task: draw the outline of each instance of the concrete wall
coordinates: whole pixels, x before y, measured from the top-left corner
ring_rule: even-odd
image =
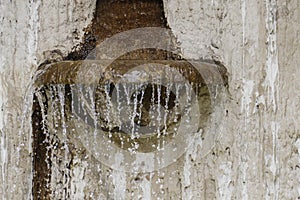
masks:
[[[222,138],[216,148],[216,155],[210,155],[201,167],[192,167],[192,173],[198,172],[203,179],[209,174],[215,182],[215,196],[221,199],[261,199],[265,198],[276,199],[294,199],[299,198],[299,117],[299,77],[300,29],[297,25],[300,19],[300,6],[299,1],[278,1],[274,0],[260,1],[200,1],[166,1],[165,4],[168,21],[175,34],[181,43],[185,56],[194,58],[205,57],[216,57],[221,59],[229,71],[229,88],[231,99],[227,104],[228,116],[224,119],[228,125],[222,134]],[[190,186],[194,192],[205,186],[195,179]],[[226,147],[230,147],[230,154],[226,151]]]
[[[229,71],[229,89],[230,97],[226,102],[224,113],[224,125],[220,138],[207,156],[203,157],[196,143],[194,149],[190,150],[175,163],[158,172],[139,175],[139,179],[134,179],[137,175],[124,174],[108,170],[101,175],[108,177],[105,184],[94,197],[112,199],[119,197],[133,198],[144,197],[144,198],[187,199],[294,199],[300,198],[300,133],[299,126],[300,116],[298,112],[300,108],[300,71],[298,67],[300,60],[300,3],[296,0],[284,1],[268,0],[264,1],[188,0],[164,0],[165,12],[169,25],[180,44],[184,57],[196,59],[203,58],[214,58],[223,62]],[[58,57],[62,55],[52,55],[51,50],[58,49],[65,55],[78,43],[83,35],[83,29],[90,23],[95,5],[93,1],[85,2],[77,1],[58,1],[0,2],[0,18],[1,22],[0,33],[0,74],[1,79],[0,102],[1,106],[0,123],[0,179],[0,194],[3,199],[31,199],[32,173],[31,124],[30,120],[32,100],[32,78],[39,64],[51,57]],[[93,176],[93,172],[83,173],[87,163],[78,158],[78,167],[74,168],[73,189],[72,199],[88,198],[90,187],[98,187],[99,181],[86,188],[84,182]]]
[[[32,94],[33,90],[32,86],[33,78],[39,64],[47,58],[56,57],[59,55],[51,55],[50,50],[58,49],[65,54],[77,43],[79,43],[83,34],[83,30],[91,21],[95,4],[96,3],[92,1],[6,1],[0,1],[1,24],[0,31],[1,35],[0,42],[1,47],[0,54],[1,91],[0,100],[1,104],[0,125],[1,129],[0,144],[1,149],[0,160],[1,177],[0,186],[0,196],[4,199],[30,199],[32,184],[32,173],[31,120]],[[77,29],[77,33],[73,32]]]

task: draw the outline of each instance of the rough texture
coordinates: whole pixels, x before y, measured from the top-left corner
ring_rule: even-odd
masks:
[[[88,56],[90,60],[96,57],[91,52],[95,47],[106,39],[116,34],[133,29],[145,27],[167,27],[166,20],[164,15],[163,4],[162,0],[133,0],[129,1],[99,0],[97,3],[92,23],[85,35],[81,44],[68,55],[66,59],[71,60],[80,60],[84,59]],[[150,50],[139,50],[136,52],[131,52],[127,55],[122,56],[125,58],[133,59],[150,58],[151,55],[158,59],[165,59],[166,55],[161,52],[156,54],[153,48],[151,53]],[[98,54],[96,58],[100,59]]]
[[[94,13],[95,7],[95,0],[90,1],[76,0],[70,1],[38,1],[36,4],[40,5],[37,11],[39,15],[38,25],[39,25],[38,32],[39,30],[38,39],[38,49],[37,49],[40,54],[43,53],[41,57],[38,57],[39,61],[43,61],[51,57],[53,50],[57,49],[59,53],[55,52],[55,54],[61,54],[61,56],[65,56],[73,49],[71,48],[76,48],[76,45],[81,42],[86,29],[91,22]]]
[[[204,200],[206,194],[221,199],[299,199],[299,115],[299,71],[298,67],[299,61],[299,25],[300,6],[298,1],[278,1],[274,0],[260,1],[169,1],[165,0],[165,5],[168,22],[174,33],[180,42],[185,56],[193,58],[205,58],[216,57],[223,61],[229,72],[229,89],[231,97],[227,104],[228,115],[224,120],[227,125],[223,131],[221,139],[216,145],[211,155],[201,161],[199,165],[193,165],[189,170],[191,174],[197,174],[205,180],[203,182],[193,178],[187,186],[192,188],[189,192],[194,195],[194,200],[198,194]],[[187,162],[191,162],[188,158]]]
[[[210,1],[198,0],[164,0],[165,13],[170,27],[180,43],[184,58],[204,58],[222,60],[229,72],[229,97],[226,102],[226,107],[223,111],[224,116],[221,137],[209,153],[203,158],[202,152],[197,150],[198,144],[173,164],[160,171],[146,174],[127,174],[109,169],[99,164],[82,149],[76,148],[70,150],[74,156],[69,185],[69,195],[71,199],[91,199],[95,198],[110,199],[134,198],[155,199],[161,198],[170,199],[296,199],[300,197],[300,159],[299,101],[300,87],[300,72],[298,68],[300,51],[300,6],[298,0],[282,1],[277,0],[256,1],[235,0],[231,1],[219,0]],[[48,4],[43,1],[15,2],[0,2],[1,37],[0,44],[0,54],[1,90],[0,95],[1,111],[0,126],[1,130],[0,139],[0,194],[3,199],[30,199],[32,185],[31,142],[31,124],[30,120],[32,100],[32,78],[39,64],[48,59],[59,60],[70,52],[72,47],[79,43],[83,35],[83,29],[90,23],[95,2],[68,1],[52,1]],[[55,189],[60,189],[58,183]],[[58,197],[62,194],[53,194]]]
[[[33,78],[39,64],[43,62],[47,59],[52,60],[57,60],[70,51],[75,44],[79,43],[84,32],[84,28],[91,22],[95,5],[95,1],[74,1],[31,1],[22,2],[10,1],[0,2],[0,18],[1,22],[0,33],[0,56],[1,90],[0,97],[1,111],[0,127],[1,131],[0,136],[0,167],[1,171],[0,178],[0,194],[3,199],[30,199],[32,187],[32,143],[31,114],[33,87]],[[56,49],[60,51],[52,51]],[[73,32],[77,29],[76,33]]]

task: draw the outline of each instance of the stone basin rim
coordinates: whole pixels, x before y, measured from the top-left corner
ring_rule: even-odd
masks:
[[[141,65],[150,65],[156,63],[160,65],[164,65],[173,68],[178,68],[185,73],[187,77],[194,76],[195,78],[195,73],[187,72],[192,70],[197,71],[201,75],[198,81],[190,81],[195,82],[214,85],[219,84],[224,84],[224,81],[226,81],[227,74],[227,70],[223,65],[219,65],[214,63],[200,60],[123,60],[117,60],[103,59],[101,60],[91,60],[69,61],[63,61],[47,64],[40,66],[36,74],[35,79],[34,85],[37,87],[44,85],[51,84],[93,84],[98,83],[99,79],[103,74],[108,72],[111,74],[116,72],[116,76],[120,75],[120,71],[128,71],[128,68],[137,67]],[[195,62],[197,66],[195,67]],[[219,76],[216,78],[215,76]],[[205,77],[204,79],[201,77]]]

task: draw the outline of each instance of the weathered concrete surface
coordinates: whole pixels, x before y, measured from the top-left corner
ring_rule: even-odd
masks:
[[[51,53],[52,50],[58,49],[65,55],[77,43],[79,43],[83,33],[83,29],[90,23],[95,5],[95,1],[79,1],[0,1],[0,18],[1,22],[0,31],[0,59],[1,87],[0,102],[1,106],[0,121],[0,127],[1,131],[0,136],[0,168],[1,172],[0,177],[0,196],[4,199],[31,199],[32,177],[31,122],[32,89],[33,77],[38,65],[46,59],[54,59],[50,57],[60,57],[59,53]]]
[[[164,6],[168,23],[180,43],[184,58],[216,58],[223,61],[229,72],[229,87],[230,97],[227,101],[223,119],[225,125],[221,133],[222,137],[208,155],[203,158],[201,151],[197,151],[197,145],[175,163],[164,169],[154,173],[130,175],[108,169],[99,172],[91,170],[100,166],[90,157],[75,157],[73,161],[74,168],[71,172],[70,189],[72,199],[92,198],[92,191],[103,199],[134,198],[155,199],[159,197],[169,199],[295,199],[300,197],[300,159],[300,133],[299,126],[300,116],[298,112],[300,108],[300,72],[298,68],[300,51],[300,6],[298,0],[282,1],[277,0],[257,1],[235,0],[231,1],[217,0],[212,1],[196,0],[164,0]],[[3,199],[30,199],[32,186],[30,109],[32,102],[32,77],[38,65],[46,59],[65,55],[80,41],[84,29],[90,22],[95,2],[69,1],[52,1],[48,3],[39,1],[27,2],[8,2],[0,2],[1,37],[0,44],[1,87],[0,100],[1,105],[0,166],[0,194]],[[63,54],[55,52],[50,52],[58,48]]]
[[[299,22],[300,10],[299,1],[278,1],[274,0],[260,1],[179,1],[171,1],[165,0],[165,5],[168,22],[180,42],[185,56],[194,58],[205,57],[217,57],[223,61],[229,72],[229,87],[231,98],[227,105],[228,115],[225,119],[227,126],[222,133],[222,138],[216,146],[212,154],[195,166],[191,163],[190,173],[199,176],[203,181],[191,178],[187,188],[188,193],[193,194],[195,199],[205,199],[205,193],[221,199],[299,199],[300,176],[299,163],[299,89],[299,80],[300,70],[298,69],[300,48]],[[185,162],[190,162],[188,158]]]

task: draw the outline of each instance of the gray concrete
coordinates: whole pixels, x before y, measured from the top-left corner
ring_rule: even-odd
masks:
[[[235,0],[231,1],[219,0],[206,1],[202,0],[164,0],[165,12],[169,24],[180,45],[184,57],[193,59],[212,58],[222,61],[229,71],[229,97],[223,110],[219,113],[224,115],[219,138],[206,156],[202,155],[202,145],[196,143],[179,159],[171,165],[157,172],[141,174],[127,174],[101,166],[92,156],[84,157],[85,152],[77,152],[78,156],[74,159],[71,173],[69,194],[71,199],[160,199],[296,199],[300,197],[300,132],[299,128],[300,90],[300,71],[298,67],[300,60],[300,5],[298,0],[282,1],[277,0],[257,1]],[[53,54],[50,50],[59,49],[62,55],[66,55],[74,45],[78,44],[83,34],[83,30],[90,22],[96,2],[70,1],[55,1],[47,3],[43,1],[17,2],[4,1],[0,3],[1,36],[0,41],[0,65],[1,79],[0,102],[1,106],[0,123],[0,179],[0,196],[4,199],[30,199],[32,186],[31,143],[31,126],[30,117],[31,113],[33,77],[38,65],[46,59],[59,58],[60,55]],[[59,185],[52,181],[54,190],[59,191]],[[53,193],[53,200],[62,194]],[[101,173],[94,169],[100,166]]]

